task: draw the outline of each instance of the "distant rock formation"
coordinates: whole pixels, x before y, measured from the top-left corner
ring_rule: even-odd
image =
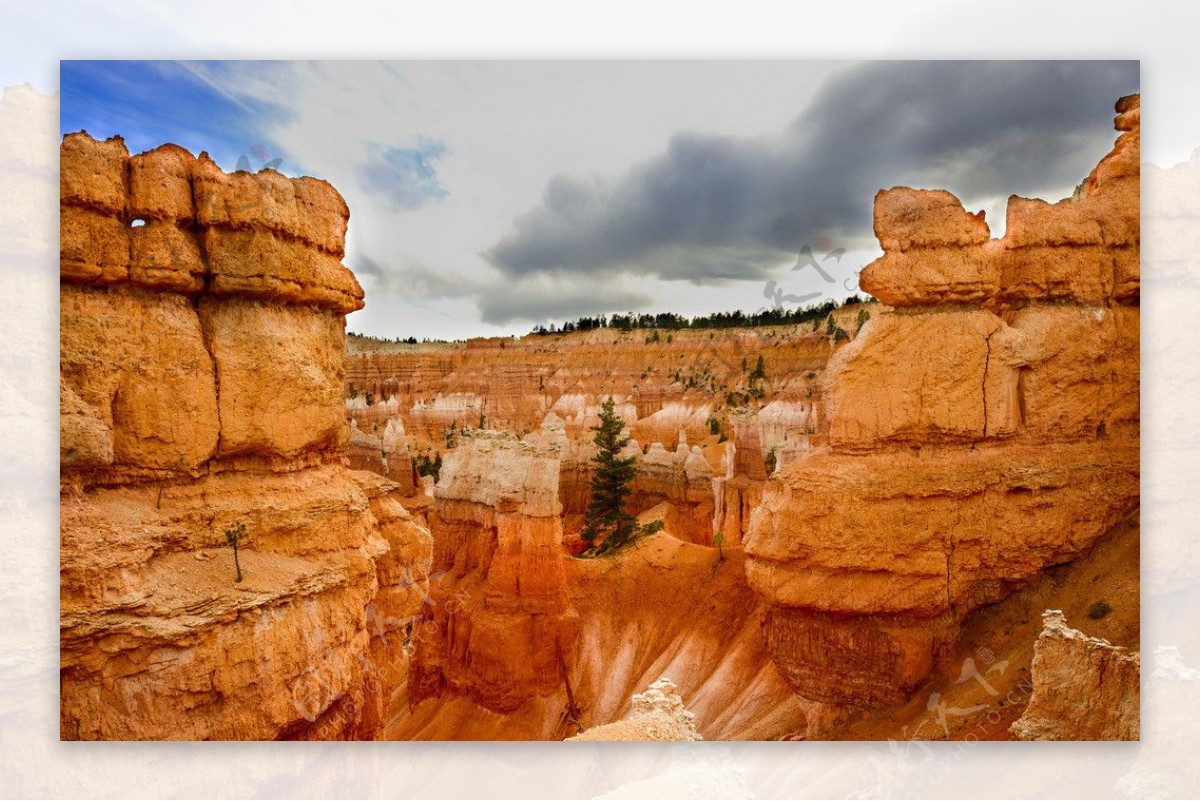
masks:
[[[659,442],[653,442],[645,454],[638,453],[637,472],[631,487],[631,500],[635,509],[646,510],[664,502],[670,504],[672,516],[668,527],[680,539],[706,545],[711,543],[712,524],[714,505],[712,471],[699,446],[688,446],[686,433],[680,430],[680,436],[674,451],[669,451]]]
[[[99,142],[80,132],[64,137],[61,148],[61,732],[63,739],[179,739],[372,738],[380,735],[398,673],[395,663],[404,621],[418,610],[431,555],[430,535],[399,504],[396,484],[345,467],[348,428],[343,404],[344,314],[362,306],[362,291],[341,261],[348,211],[340,195],[323,180],[286,178],[272,171],[226,175],[211,161],[170,144],[130,158],[120,138]],[[246,529],[238,554],[245,580],[238,582],[225,532],[240,522]]]
[[[562,337],[529,335],[519,340],[473,347],[460,343],[432,343],[379,352],[364,352],[361,342],[347,358],[346,395],[371,400],[372,408],[395,397],[408,432],[420,447],[442,448],[446,428],[489,427],[522,435],[537,430],[550,411],[562,419],[570,439],[589,440],[602,402],[611,394],[632,435],[644,444],[659,442],[671,449],[681,428],[691,444],[700,444],[712,433],[710,419],[728,392],[743,386],[759,355],[764,358],[769,401],[805,404],[804,419],[787,428],[793,433],[810,421],[815,427],[820,399],[816,380],[833,350],[829,338],[806,327],[776,330],[676,331],[671,341],[645,342],[645,332],[604,329]],[[779,432],[783,417],[776,414],[768,425]],[[769,449],[782,441],[773,434],[765,444]]]
[[[1139,505],[1139,154],[1138,97],[1118,101],[1117,142],[1071,199],[1054,204],[1010,198],[1006,236],[991,240],[981,214],[969,214],[950,193],[899,188],[879,192],[875,202],[875,230],[885,254],[862,271],[862,286],[895,310],[870,317],[857,337],[833,354],[824,377],[828,444],[785,466],[770,479],[745,537],[748,581],[771,607],[764,630],[773,655],[798,694],[828,703],[867,706],[903,701],[939,662],[948,659],[965,614],[1002,598],[1047,567],[1076,558]]]
[[[567,739],[586,741],[694,741],[703,739],[697,730],[694,715],[686,709],[676,686],[669,678],[664,677],[651,684],[646,691],[633,696],[631,714],[625,719],[594,727]]]
[[[1036,642],[1031,672],[1033,687],[1029,702],[1023,714],[1010,728],[1014,736],[1023,740],[1140,740],[1140,655],[1135,651],[1113,645],[1104,639],[1089,637],[1068,626],[1062,611],[1046,610],[1043,614],[1043,629]]]
[[[368,433],[361,430],[357,416],[351,413],[348,457],[350,466],[356,470],[366,470],[377,473],[397,483],[403,495],[410,497],[418,493],[419,482],[409,450],[403,422],[399,416],[387,418],[384,423],[366,423],[379,433]]]

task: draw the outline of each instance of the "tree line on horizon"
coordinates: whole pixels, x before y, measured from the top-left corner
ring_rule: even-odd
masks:
[[[607,328],[625,332],[640,329],[697,330],[790,325],[823,319],[839,307],[863,303],[878,303],[875,298],[868,296],[864,299],[856,294],[850,296],[840,303],[831,299],[822,303],[789,309],[775,307],[748,314],[740,310],[720,312],[688,318],[673,312],[618,314],[580,317],[559,327],[552,323],[548,326],[540,324],[532,329],[531,334],[544,335],[588,331]]]
[[[673,312],[616,314],[580,317],[566,322],[560,327],[553,323],[549,325],[539,324],[533,327],[530,334],[539,335],[561,334],[611,328],[623,332],[641,329],[696,330],[794,325],[823,319],[838,308],[856,304],[879,303],[875,297],[854,294],[840,302],[830,299],[821,303],[788,309],[780,307],[768,308],[749,314],[741,310],[715,313],[688,318]],[[440,340],[426,337],[418,341],[415,336],[388,338],[356,333],[348,330],[347,336],[384,343],[415,344],[461,342],[466,340]]]

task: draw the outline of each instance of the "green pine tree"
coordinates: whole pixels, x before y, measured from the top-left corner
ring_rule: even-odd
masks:
[[[625,511],[625,505],[636,470],[636,456],[622,457],[618,454],[632,441],[625,431],[624,421],[616,414],[614,401],[611,396],[601,405],[600,424],[592,428],[595,433],[594,441],[598,454],[594,457],[595,473],[591,485],[591,498],[585,517],[585,525],[580,535],[586,542],[594,544],[599,538],[598,553],[614,550],[628,542],[639,529],[634,516]]]
[[[753,371],[748,376],[750,384],[753,385],[756,381],[760,381],[766,378],[764,360],[762,355],[760,354],[757,359],[756,365]]]

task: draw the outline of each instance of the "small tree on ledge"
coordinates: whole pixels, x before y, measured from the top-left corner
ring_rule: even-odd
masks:
[[[596,554],[614,550],[629,542],[640,529],[635,518],[625,510],[624,505],[629,493],[629,486],[635,474],[636,457],[620,457],[620,453],[632,440],[625,432],[624,422],[616,412],[612,396],[601,405],[600,424],[590,429],[596,432],[594,440],[598,452],[593,460],[596,468],[591,484],[591,498],[585,517],[585,525],[579,536],[596,549]],[[599,538],[598,548],[594,545]]]
[[[240,566],[238,555],[238,549],[239,543],[246,537],[244,524],[237,522],[225,530],[224,534],[226,541],[233,549],[235,563],[236,575],[235,581],[239,583],[243,580],[243,576]]]

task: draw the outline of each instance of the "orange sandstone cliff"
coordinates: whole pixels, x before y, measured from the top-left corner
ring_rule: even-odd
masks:
[[[532,696],[545,696],[564,684],[565,666],[574,662],[577,616],[568,604],[564,567],[561,508],[558,496],[559,467],[554,447],[519,441],[511,434],[478,432],[449,454],[429,513],[431,530],[436,531],[433,570],[438,579],[431,594],[432,602],[416,629],[419,640],[409,688],[409,702],[413,704],[451,689],[496,712],[511,712]]]
[[[768,484],[745,541],[749,583],[771,608],[764,629],[773,657],[799,695],[828,703],[870,706],[901,701],[951,654],[961,622],[970,611],[1003,598],[1052,565],[1074,560],[1139,506],[1139,113],[1136,95],[1117,103],[1118,142],[1071,198],[1054,204],[1011,197],[1005,237],[993,240],[981,215],[971,215],[950,193],[895,188],[876,195],[875,229],[885,255],[864,269],[861,286],[895,310],[872,318],[854,340],[833,355],[824,377],[829,444],[780,470]]]
[[[233,173],[170,145],[130,158],[121,142],[70,134],[62,144],[62,618],[62,734],[64,738],[730,739],[888,736],[929,708],[916,690],[945,689],[957,662],[993,618],[1027,623],[1029,603],[1075,611],[1083,601],[1053,566],[1090,580],[1136,551],[1139,465],[1138,99],[1118,102],[1118,143],[1070,199],[1054,204],[1012,197],[1002,239],[949,193],[896,188],[876,196],[875,229],[885,254],[862,273],[862,285],[882,303],[839,309],[826,324],[743,331],[593,332],[415,345],[346,341],[344,315],[362,306],[362,291],[341,261],[349,210],[323,181]],[[1063,737],[1062,717],[1093,700],[1112,708],[1104,736],[1134,736],[1137,655],[1107,651],[1062,625],[1048,625],[1035,649],[1033,695],[992,736]],[[637,460],[629,510],[663,528],[604,558],[573,558],[592,475],[591,427],[611,394],[633,438],[625,453]],[[237,552],[241,581],[225,534],[241,523],[247,535]],[[443,461],[436,481],[415,468],[436,453]],[[1123,608],[1120,632],[1137,632]]]
[[[412,575],[426,576],[431,553],[430,537],[397,501],[397,486],[375,474],[350,472],[345,464],[348,435],[343,406],[344,315],[362,306],[362,291],[341,261],[349,210],[339,194],[323,180],[286,178],[274,172],[224,174],[203,154],[198,158],[171,144],[130,158],[120,138],[99,142],[80,132],[64,137],[61,149],[61,730],[63,739],[182,739],[371,738],[380,735],[393,685],[404,676],[387,642],[421,603]],[[238,523],[245,529],[238,556],[244,580],[235,581],[234,556],[224,534]]]

